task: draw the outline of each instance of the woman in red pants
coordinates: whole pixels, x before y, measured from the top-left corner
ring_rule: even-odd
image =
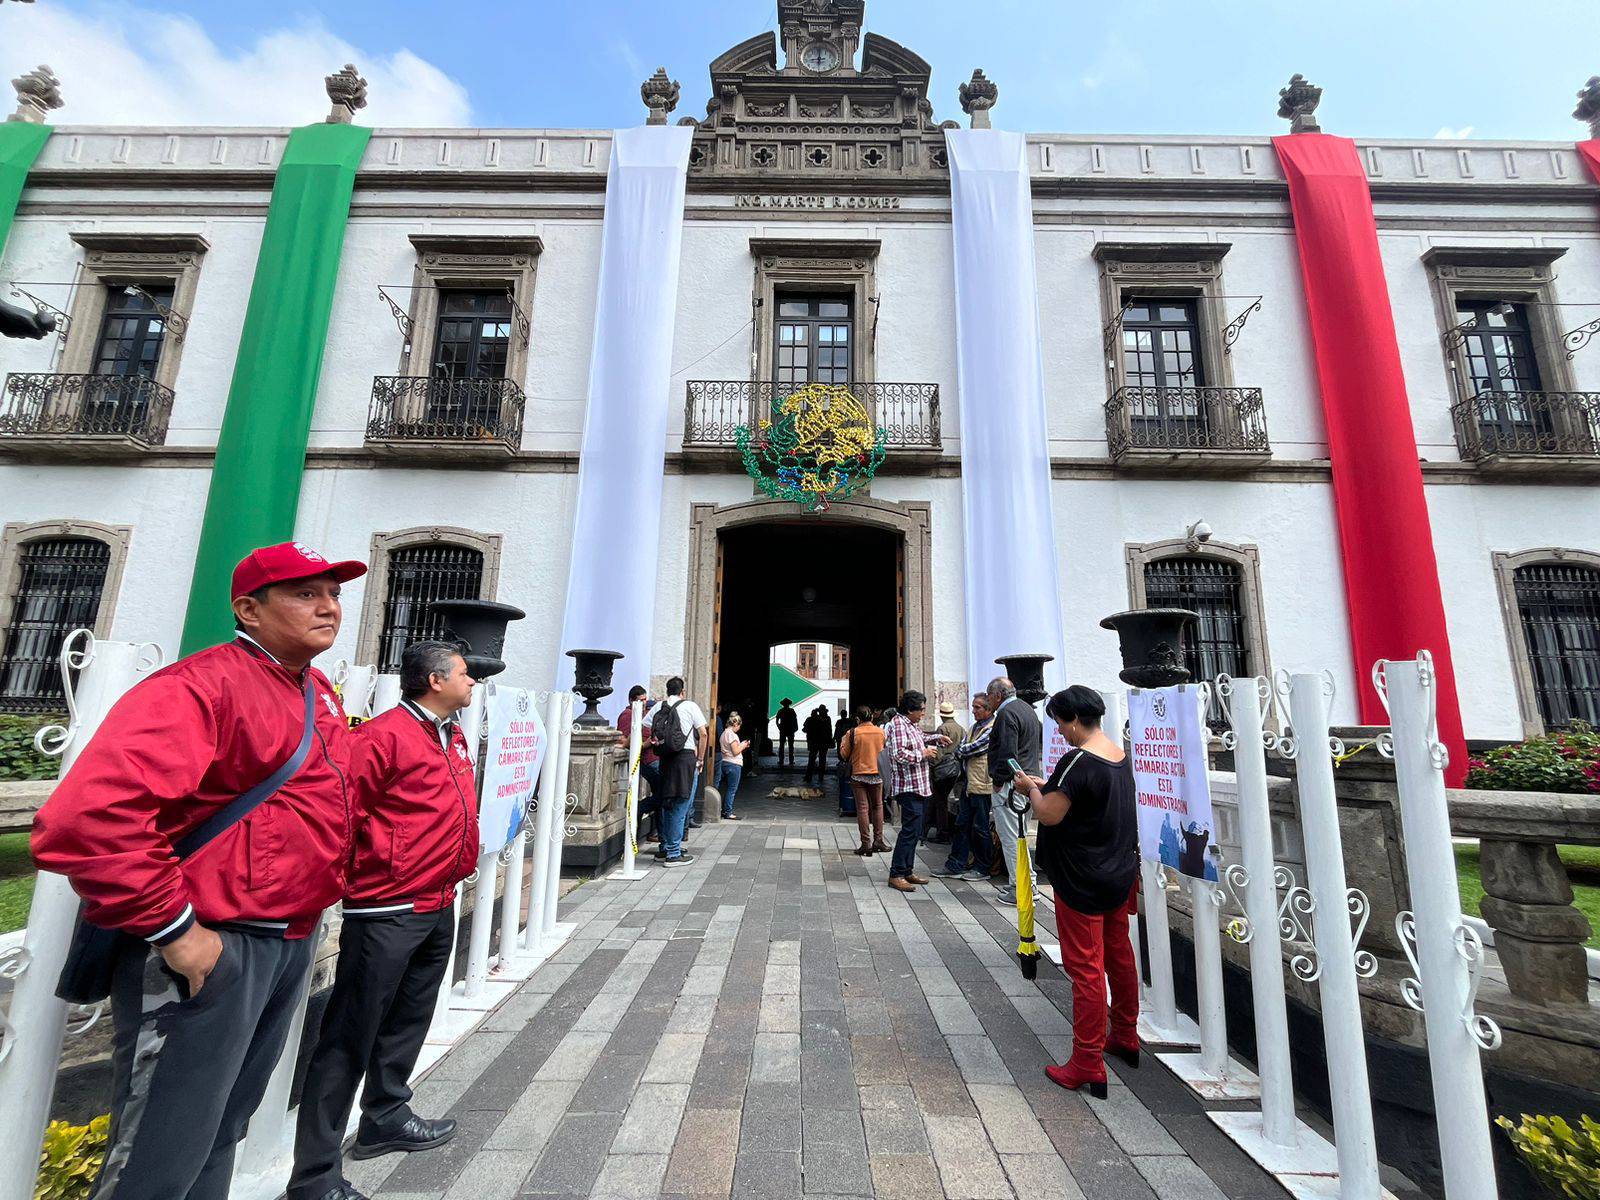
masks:
[[[1054,694],[1046,705],[1046,715],[1055,720],[1070,748],[1046,782],[1018,775],[1017,787],[1027,793],[1039,825],[1036,864],[1052,885],[1064,968],[1073,985],[1073,1054],[1068,1064],[1046,1068],[1051,1080],[1072,1091],[1087,1085],[1092,1096],[1107,1096],[1106,1052],[1138,1066],[1138,976],[1129,934],[1138,870],[1136,793],[1132,768],[1124,753],[1100,728],[1106,706],[1098,693],[1080,684]],[[1106,998],[1108,980],[1111,994],[1109,1037]]]

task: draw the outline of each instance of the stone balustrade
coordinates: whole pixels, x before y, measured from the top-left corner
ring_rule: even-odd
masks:
[[[1584,944],[1591,932],[1588,920],[1573,905],[1574,893],[1557,849],[1560,844],[1600,845],[1600,796],[1498,791],[1450,791],[1449,798],[1453,833],[1479,839],[1481,880],[1485,891],[1481,915],[1494,932],[1494,945],[1512,997],[1536,1005],[1587,1004],[1589,997],[1588,961]]]

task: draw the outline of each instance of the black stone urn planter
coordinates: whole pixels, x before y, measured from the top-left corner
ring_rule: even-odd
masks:
[[[1049,695],[1044,683],[1044,665],[1053,660],[1053,655],[1038,653],[1029,654],[1019,653],[996,658],[995,662],[1005,669],[1005,673],[1015,686],[1017,696],[1031,706]]]
[[[447,627],[442,636],[445,640],[461,642],[465,648],[463,655],[469,673],[474,680],[480,681],[503,672],[507,665],[501,656],[509,623],[524,618],[527,613],[515,606],[497,602],[472,599],[435,601],[430,607],[430,612],[443,619]]]
[[[608,727],[609,723],[598,711],[598,702],[613,692],[612,683],[615,662],[625,656],[620,652],[590,649],[575,649],[566,652],[567,656],[575,658],[575,690],[585,698],[586,706],[585,711],[576,718],[575,725],[582,727]]]
[[[1160,688],[1187,682],[1190,677],[1183,658],[1183,638],[1186,628],[1197,620],[1197,613],[1173,607],[1124,611],[1104,618],[1100,623],[1101,627],[1115,631],[1119,636],[1121,656],[1124,666],[1118,677],[1124,682],[1137,688]]]

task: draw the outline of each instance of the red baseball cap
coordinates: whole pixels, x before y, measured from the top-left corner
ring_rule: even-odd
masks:
[[[271,584],[329,574],[338,582],[342,583],[365,575],[367,564],[352,560],[334,562],[300,542],[294,541],[257,549],[250,553],[236,566],[232,577],[231,598],[235,599]]]

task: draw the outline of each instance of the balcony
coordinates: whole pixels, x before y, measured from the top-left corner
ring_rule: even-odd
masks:
[[[1180,465],[1213,472],[1250,469],[1271,459],[1261,389],[1226,387],[1162,388],[1125,386],[1116,390],[1106,405],[1107,440],[1113,462],[1123,467]]]
[[[688,381],[684,450],[732,450],[736,445],[739,426],[754,426],[762,419],[772,420],[773,407],[801,386],[764,381],[735,380],[729,381]],[[941,448],[938,384],[929,383],[858,383],[849,384],[849,390],[865,406],[873,422],[884,431],[888,449],[938,455]]]
[[[0,448],[47,449],[72,456],[110,456],[143,452],[163,444],[170,420],[173,391],[149,378],[137,375],[19,373],[8,375],[0,408]]]
[[[370,450],[389,455],[433,458],[484,459],[515,456],[520,446],[526,397],[520,386],[505,378],[459,379],[424,376],[375,377],[365,441]]]
[[[1486,390],[1451,407],[1460,457],[1484,470],[1510,474],[1600,475],[1600,392],[1500,392]]]

